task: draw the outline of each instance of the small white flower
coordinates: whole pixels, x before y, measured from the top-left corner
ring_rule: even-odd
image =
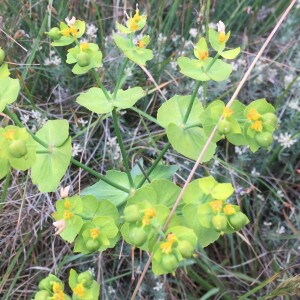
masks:
[[[29,119],[29,115],[25,114],[23,115],[22,115],[20,119],[21,119],[22,123],[25,124],[27,123]]]
[[[189,31],[190,36],[194,38],[197,37],[198,32],[196,28],[191,28]]]
[[[159,34],[157,39],[158,43],[161,43],[162,44],[166,42],[167,38],[167,37],[162,35],[162,33]]]
[[[93,267],[89,267],[91,268],[88,268],[88,270],[93,276],[94,278],[95,276],[95,269]]]
[[[259,200],[264,201],[265,201],[265,199],[263,195],[262,194],[258,194],[257,197]]]
[[[131,68],[126,68],[124,72],[127,77],[131,77],[133,75],[132,70]]]
[[[175,61],[171,61],[170,64],[172,69],[177,70],[177,62]]]
[[[216,24],[218,32],[220,33],[221,32],[225,33],[225,24],[221,21],[220,21]]]
[[[279,190],[275,193],[281,198],[283,198],[284,197],[284,193],[280,190]]]
[[[256,172],[256,168],[253,168],[251,172],[251,174],[253,177],[257,177],[261,175],[257,170]]]
[[[276,233],[282,235],[280,234],[284,234],[286,231],[286,230],[284,226],[282,226],[276,230]]]
[[[208,26],[209,28],[216,29],[217,28],[217,24],[213,23],[209,23]]]
[[[68,26],[74,25],[76,21],[76,19],[73,15],[71,19],[68,18],[70,17],[66,17],[65,19],[65,23],[66,22]]]
[[[72,156],[74,157],[78,155],[79,153],[83,151],[83,150],[80,144],[76,143],[74,143],[72,149]]]
[[[89,121],[82,119],[84,118],[80,118],[79,117],[78,122],[81,126],[85,126],[88,122]]]
[[[298,101],[298,99],[294,99],[292,100],[288,103],[288,107],[292,109],[293,110],[295,110],[300,111],[299,99]]]
[[[164,284],[162,283],[164,282],[156,282],[156,286],[152,289],[154,290],[158,291],[157,292],[163,289]]]
[[[290,83],[294,80],[294,76],[291,74],[287,74],[289,75],[285,75],[284,78],[284,84],[286,88],[287,88]]]
[[[266,222],[266,220],[263,224],[268,227],[272,226],[272,222]]]
[[[292,135],[287,133],[287,132],[283,134],[281,132],[278,138],[277,138],[279,143],[284,149],[289,148],[295,143],[297,142],[297,139],[292,139]]]
[[[86,30],[85,34],[92,40],[95,40],[97,36],[96,33],[97,35],[98,28],[93,24],[86,24]]]
[[[42,116],[40,112],[32,110],[31,111],[31,115],[32,119],[37,119],[35,120],[40,121]]]
[[[111,294],[115,294],[116,293],[115,289],[111,286],[108,286],[108,292],[111,296]]]

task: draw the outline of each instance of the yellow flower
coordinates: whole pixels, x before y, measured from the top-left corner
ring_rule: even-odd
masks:
[[[221,212],[223,204],[223,201],[221,200],[214,200],[215,201],[211,201],[209,204],[212,208],[213,211],[219,213],[217,212]]]
[[[163,243],[160,245],[160,247],[162,250],[162,252],[167,254],[171,252],[171,250],[173,243],[168,241]]]
[[[149,225],[151,223],[151,219],[155,217],[156,216],[156,212],[154,208],[150,208],[146,210],[143,217],[142,221],[142,225],[145,226]]]
[[[146,47],[146,43],[142,40],[139,40],[137,43],[138,48],[145,48]]]
[[[73,288],[73,293],[79,297],[84,297],[85,293],[85,289],[84,288],[83,283],[78,283],[74,289]]]
[[[229,117],[233,114],[233,110],[228,107],[225,107],[223,111],[223,117],[225,118]]]
[[[53,292],[56,293],[57,293],[63,290],[62,287],[62,285],[58,282],[53,282],[52,287]]]
[[[90,236],[92,239],[96,239],[100,234],[100,230],[97,228],[94,228],[90,229]]]
[[[204,60],[206,60],[207,59],[209,55],[208,51],[203,51],[199,49],[198,51],[197,49],[197,52],[199,59]]]
[[[226,216],[227,215],[232,215],[236,213],[235,208],[230,204],[226,204],[223,210]]]
[[[255,110],[256,109],[250,108],[248,113],[247,115],[247,119],[252,121],[256,121],[261,119],[261,115]]]
[[[80,50],[85,51],[86,51],[89,47],[88,43],[80,43]]]
[[[70,209],[71,208],[71,204],[69,200],[67,199],[65,200],[64,201],[64,206],[66,209]]]
[[[9,130],[3,134],[5,138],[11,141],[14,139],[14,132],[15,134],[14,130]]]
[[[71,211],[67,210],[65,210],[63,215],[63,219],[66,220],[67,220],[73,217],[74,215]]]
[[[70,28],[66,28],[60,31],[60,32],[62,35],[67,37],[70,36]]]
[[[251,129],[253,129],[258,132],[262,132],[262,126],[263,128],[262,123],[262,121],[255,121],[251,126],[250,125]]]

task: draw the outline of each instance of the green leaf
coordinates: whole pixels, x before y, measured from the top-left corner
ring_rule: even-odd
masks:
[[[198,157],[207,141],[207,138],[202,128],[196,127],[185,129],[174,124],[169,124],[167,128],[167,135],[170,142],[176,151],[185,156],[192,159],[197,160]],[[216,148],[216,144],[211,142],[208,146],[207,150],[205,153],[201,162],[209,161],[213,156]]]
[[[206,228],[202,226],[199,222],[197,215],[196,217],[197,206],[192,204],[188,204],[183,208],[182,212],[186,222],[189,227],[193,229],[196,234],[201,247],[205,247],[217,240],[220,236],[220,233],[216,231],[213,227],[209,228]]]
[[[218,183],[212,176],[208,176],[208,177],[201,178],[198,182],[201,190],[207,195],[211,195],[213,199],[224,200],[225,200],[229,197],[234,193],[234,189],[231,183]]]
[[[145,97],[146,93],[141,87],[133,87],[135,88],[130,88],[126,90],[121,90],[120,88],[117,92],[115,99],[111,100],[114,107],[122,109],[126,109],[131,107],[139,100],[144,97]]]
[[[169,165],[169,166],[161,164],[158,164],[155,168],[151,173],[149,177],[152,181],[159,179],[168,179],[170,180],[179,168],[179,166],[175,165]],[[136,164],[131,171],[133,179],[135,184],[138,184],[144,177],[144,176],[138,165]],[[144,184],[144,185],[148,185],[148,184],[147,180]],[[140,160],[140,164],[143,166],[141,159]]]
[[[48,149],[49,153],[38,154],[32,169],[31,175],[33,183],[37,184],[40,191],[43,192],[51,192],[55,191],[61,179],[64,175],[69,165],[72,152],[71,139],[69,136],[69,126],[67,120],[54,120],[52,121],[48,121],[45,126],[36,133],[36,136],[48,145]],[[46,151],[45,147],[37,143],[37,151]]]
[[[117,222],[119,218],[119,214],[117,208],[108,200],[103,199],[100,201],[95,197],[91,195],[87,195],[82,197],[83,207],[83,211],[82,213],[84,217],[92,219],[92,218],[100,216],[109,216],[111,217]]]
[[[0,80],[7,78],[10,74],[9,70],[8,69],[8,65],[6,62],[4,65],[3,63],[0,67]]]
[[[128,28],[117,22],[116,23],[117,27],[120,32],[126,34],[132,33],[130,32],[132,31]]]
[[[275,108],[263,98],[264,99],[260,99],[253,101],[246,107],[245,112],[245,117],[247,117],[247,115],[249,112],[249,111],[251,108],[256,110],[258,113],[262,115],[266,113],[273,113],[275,112]]]
[[[223,112],[225,105],[223,101],[219,100],[215,100],[207,106],[207,107],[201,115],[201,122],[203,127],[204,133],[205,131],[206,136],[210,136],[211,133],[218,122],[220,117]],[[222,136],[221,136],[217,131],[214,136],[213,141],[216,142],[220,140]]]
[[[97,113],[102,114],[111,112],[115,107],[123,109],[129,108],[133,106],[139,99],[143,98],[146,94],[141,87],[136,87],[125,90],[118,90],[115,98],[113,100],[113,95],[109,93],[108,94],[111,99],[112,100],[108,100],[103,92],[100,88],[93,87],[86,92],[81,94],[76,100],[79,104],[85,107],[91,111]]]
[[[219,37],[219,32],[218,32],[212,28],[209,28],[209,41],[213,49],[218,52],[222,52],[225,48],[226,44],[225,42],[220,42]],[[227,39],[228,37],[229,39],[230,33],[229,31],[226,35]]]
[[[237,48],[221,52],[220,54],[223,58],[228,59],[235,59],[238,55],[240,52],[240,47]]]
[[[184,118],[187,112],[188,107],[192,96],[190,95],[183,96],[175,95],[170,99],[166,102],[162,104],[158,111],[157,118],[160,124],[165,128],[167,128],[169,124],[173,123],[179,126],[183,126]],[[195,98],[193,104],[191,111],[189,115],[186,125],[187,126],[199,123],[201,122],[200,116],[203,111],[203,109],[197,98]]]
[[[0,179],[4,178],[10,170],[9,165],[9,161],[6,159],[4,159],[0,157]]]
[[[152,183],[147,186],[150,187],[154,190],[156,194],[156,198],[157,198],[159,202],[157,203],[167,206],[168,208],[172,208],[179,194],[181,189],[175,184],[168,180],[162,179],[160,180],[155,180],[151,182]]]
[[[206,81],[210,80],[210,77],[205,72],[205,70],[203,66],[204,62],[201,61],[196,59],[190,59],[186,57],[179,57],[177,60],[178,64],[180,68],[180,72],[185,75],[191,78],[202,81]],[[209,60],[209,59],[210,58],[206,59]]]
[[[203,178],[192,181],[188,186],[183,196],[183,202],[189,204],[187,203],[195,204],[199,205],[207,202],[213,200],[213,198],[209,195],[205,194],[202,189],[201,189],[199,184],[202,179]]]
[[[217,59],[207,72],[207,75],[213,80],[218,82],[221,81],[225,80],[228,78],[232,71],[232,66],[219,59]],[[208,66],[207,62],[206,64],[206,68]]]
[[[130,60],[134,61],[136,64],[141,65],[145,65],[147,61],[152,59],[153,58],[153,54],[151,50],[143,48],[136,47],[128,38],[115,34],[113,37],[116,44]]]
[[[120,190],[114,187],[103,181],[100,181],[95,184],[91,186],[84,189],[81,193],[81,195],[92,195],[99,200],[105,199],[109,200],[116,206],[120,205],[126,201],[129,195],[128,193]],[[107,178],[112,181],[117,183],[125,188],[130,189],[130,185],[128,179],[127,174],[123,172],[112,170],[108,170],[106,176]]]
[[[14,102],[17,98],[20,90],[20,86],[19,81],[18,79],[13,79],[8,77],[1,80],[0,81],[0,112],[2,112],[4,110],[5,106]]]
[[[90,110],[90,111],[101,114],[108,113],[112,111],[114,107],[111,101],[106,98],[104,93],[103,93],[102,89],[94,87],[90,88],[87,92],[81,93],[78,98],[77,96],[76,102]]]

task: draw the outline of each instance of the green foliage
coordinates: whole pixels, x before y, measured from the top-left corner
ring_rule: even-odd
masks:
[[[31,175],[33,183],[37,184],[41,192],[48,192],[55,191],[61,179],[64,175],[69,165],[72,151],[71,143],[71,139],[69,136],[69,128],[67,120],[54,120],[46,122],[45,126],[36,133],[36,137],[38,138],[47,145],[47,149],[39,143],[36,143],[36,148],[39,152],[32,167]]]
[[[8,126],[4,128],[0,128],[0,163],[1,167],[0,174],[0,179],[4,177],[9,171],[10,167],[20,170],[26,170],[30,168],[34,164],[36,157],[36,146],[34,141],[24,128],[20,128],[16,126]]]
[[[139,100],[145,96],[145,93],[142,88],[138,87],[131,88],[126,90],[118,90],[115,96],[109,93],[108,92],[109,100],[103,91],[99,88],[93,87],[86,92],[81,94],[77,99],[77,103],[78,103],[93,112],[101,114],[111,112],[115,108],[125,109],[131,107]]]
[[[123,36],[122,36],[115,34],[113,37],[115,42],[119,49],[121,49],[125,55],[127,57],[134,62],[139,65],[145,66],[143,65],[145,65],[147,61],[153,59],[153,54],[151,50],[145,48],[147,44],[147,43],[143,42],[148,39],[148,36],[143,37],[140,41],[139,39],[137,46],[133,44],[131,40]],[[142,47],[138,45],[143,45],[143,47]]]
[[[0,112],[2,112],[6,105],[13,103],[17,99],[20,89],[19,79],[13,79],[9,77],[8,65],[7,64],[3,64],[0,68]]]
[[[68,49],[68,53],[66,62],[69,64],[74,64],[75,62],[75,65],[71,71],[75,74],[81,75],[87,73],[90,69],[100,67],[102,60],[102,54],[97,44],[91,43],[82,43],[78,46],[73,47],[75,48]]]
[[[92,274],[88,271],[79,274],[72,268],[69,275],[69,285],[73,293],[72,298],[64,292],[64,286],[61,280],[52,274],[48,275],[46,278],[42,279],[38,285],[39,289],[35,294],[34,300],[59,299],[72,300],[91,300],[98,299],[100,291],[100,287],[98,283],[94,280]]]

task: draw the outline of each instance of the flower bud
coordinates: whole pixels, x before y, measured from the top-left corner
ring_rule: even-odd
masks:
[[[100,242],[98,240],[94,239],[89,239],[86,243],[86,247],[89,252],[93,252],[98,250],[100,246]]]
[[[228,221],[226,216],[224,215],[217,215],[212,218],[212,223],[214,227],[217,231],[222,231],[226,230]]]
[[[60,30],[58,27],[55,27],[51,28],[49,32],[46,33],[54,40],[59,40],[61,38],[62,34],[61,35]]]
[[[141,217],[141,212],[140,214],[139,208],[138,206],[134,204],[135,205],[130,205],[125,208],[124,211],[124,219],[126,222],[130,222],[130,223],[138,221]]]
[[[185,240],[183,241],[179,241],[176,249],[179,250],[179,251],[184,258],[190,258],[192,255],[194,251],[194,248],[190,242]]]
[[[48,300],[50,296],[51,296],[49,292],[45,290],[40,290],[42,291],[38,291],[35,295],[34,300]]]
[[[86,271],[78,275],[77,282],[79,283],[83,283],[83,286],[87,288],[91,287],[92,284],[94,279],[92,273],[91,275],[90,271]]]
[[[243,227],[248,223],[248,218],[241,212],[237,212],[237,213],[229,217],[229,222],[233,229],[238,230],[239,230]]]
[[[76,56],[76,58],[77,62],[80,67],[85,67],[89,65],[90,63],[90,57],[87,53],[81,52]]]
[[[146,242],[148,236],[146,231],[141,227],[134,227],[130,232],[129,237],[131,244],[137,247],[141,246],[142,245]]]
[[[262,119],[264,123],[273,127],[274,128],[276,128],[278,120],[275,114],[271,113],[267,113],[263,115],[262,114]]]
[[[178,261],[175,255],[173,254],[166,254],[162,256],[162,260],[161,263],[164,270],[171,273],[172,272],[176,269],[178,265]]]
[[[217,127],[218,133],[221,134],[226,134],[230,133],[231,129],[231,123],[229,121],[225,120],[221,120],[218,124]]]
[[[269,147],[272,142],[273,142],[273,138],[271,133],[269,132],[260,132],[262,133],[258,133],[255,137],[256,142],[262,147],[265,148]]]
[[[27,149],[25,144],[23,140],[14,140],[9,146],[8,148],[9,152],[12,156],[16,158],[20,158],[27,154]]]

